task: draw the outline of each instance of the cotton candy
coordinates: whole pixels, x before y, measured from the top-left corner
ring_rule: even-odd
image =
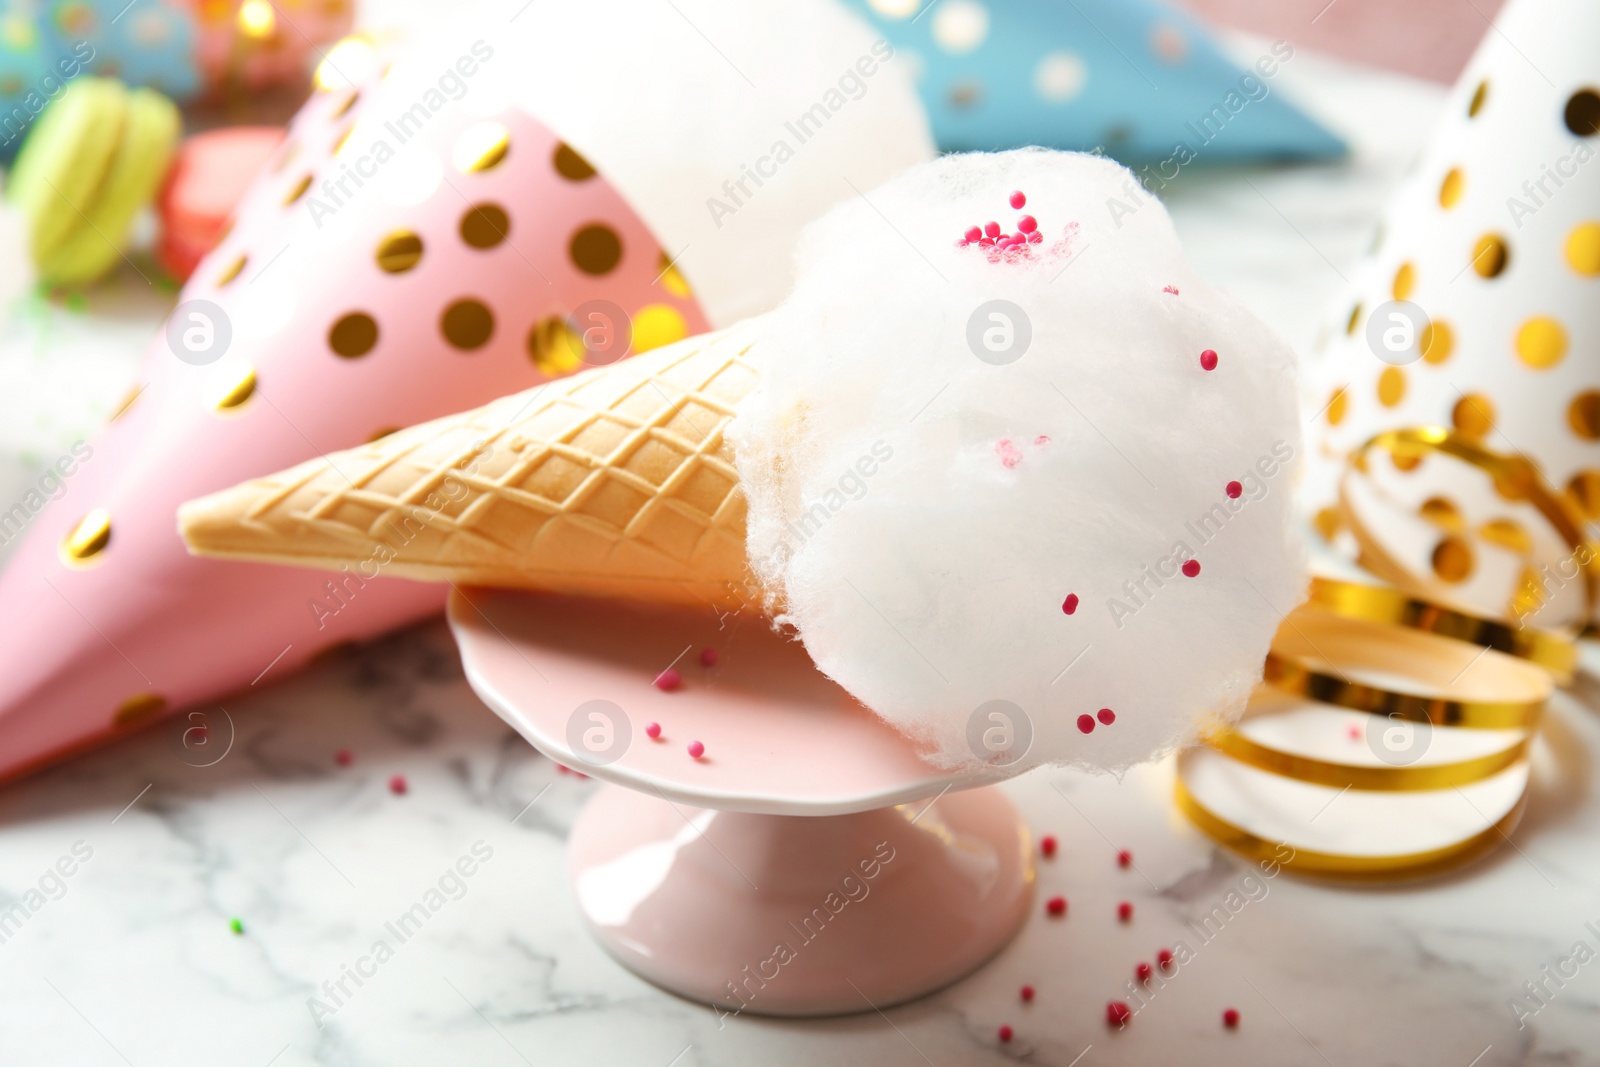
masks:
[[[1304,551],[1291,506],[1301,455],[1293,356],[1287,345],[1234,301],[1202,283],[1185,261],[1166,212],[1121,166],[1097,156],[1030,149],[1001,154],[949,156],[914,168],[840,206],[806,230],[799,255],[799,281],[751,353],[763,377],[729,429],[749,505],[748,556],[780,625],[792,627],[818,666],[947,769],[1067,763],[1116,772],[1189,740],[1205,716],[1235,717],[1258,679],[1271,636],[1306,585]],[[1003,243],[1028,229],[1032,217],[1040,239],[1003,250],[964,236],[994,221]]]
[[[737,0],[585,0],[575,3],[511,1],[504,18],[440,34],[460,41],[400,62],[390,74],[398,99],[422,99],[474,39],[481,38],[496,54],[470,78],[461,107],[490,109],[509,99],[544,121],[603,174],[641,215],[689,282],[713,323],[724,324],[767,309],[780,300],[793,280],[789,270],[799,229],[831,206],[934,154],[928,121],[915,91],[911,60],[900,56],[857,13],[832,0],[750,6]]]

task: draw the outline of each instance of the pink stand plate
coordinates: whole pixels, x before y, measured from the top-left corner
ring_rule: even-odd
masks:
[[[452,594],[448,615],[471,685],[485,702],[547,756],[620,787],[602,789],[580,813],[569,842],[569,875],[580,910],[600,943],[627,968],[671,991],[736,1014],[821,1015],[871,1010],[918,997],[961,978],[995,954],[1017,932],[1032,902],[1032,843],[1014,808],[988,778],[942,773],[919,760],[911,744],[815,669],[802,646],[773,633],[764,619],[495,590]],[[671,663],[683,674],[679,690],[663,692],[652,681]],[[716,666],[702,666],[699,652],[708,647],[718,651]],[[692,740],[705,745],[699,760],[685,751]]]

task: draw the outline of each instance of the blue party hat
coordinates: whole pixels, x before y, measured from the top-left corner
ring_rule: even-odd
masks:
[[[903,58],[915,63],[935,139],[944,150],[999,150],[1028,145],[1102,151],[1125,161],[1172,160],[1178,167],[1194,160],[1325,158],[1345,153],[1342,141],[1286,100],[1273,81],[1296,52],[1285,41],[1274,44],[1247,68],[1226,57],[1201,23],[1159,0],[846,0],[865,14]]]
[[[135,86],[150,86],[179,101],[194,95],[201,86],[195,58],[197,34],[193,10],[172,0],[145,0],[133,5],[124,0],[4,0],[0,15],[0,160],[14,157],[26,132],[48,104],[59,97],[69,82],[86,73],[113,76]]]

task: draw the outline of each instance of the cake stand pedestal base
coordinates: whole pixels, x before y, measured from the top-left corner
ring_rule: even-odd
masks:
[[[730,1013],[800,1016],[864,1012],[913,999],[961,979],[999,951],[1016,933],[1031,906],[1034,875],[1029,835],[1011,802],[995,787],[943,794],[938,798],[845,815],[819,816],[755,814],[694,807],[624,788],[605,785],[580,814],[569,841],[569,874],[580,910],[597,939],[619,962],[656,985]]]

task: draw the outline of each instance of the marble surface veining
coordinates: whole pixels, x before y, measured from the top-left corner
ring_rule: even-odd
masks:
[[[1018,938],[983,970],[941,993],[886,1013],[810,1022],[726,1017],[658,991],[615,965],[582,930],[565,881],[563,837],[595,782],[563,773],[515,736],[471,695],[444,626],[436,622],[330,658],[300,675],[270,682],[191,721],[180,718],[0,793],[0,911],[33,889],[46,901],[0,943],[0,1062],[24,1064],[145,1065],[456,1064],[818,1065],[1097,1064],[1565,1064],[1598,1062],[1600,962],[1583,967],[1521,1028],[1505,1002],[1584,942],[1599,945],[1600,911],[1600,808],[1589,788],[1591,755],[1600,744],[1600,685],[1591,677],[1556,701],[1529,814],[1507,847],[1459,875],[1407,889],[1352,890],[1260,875],[1189,828],[1170,806],[1171,764],[1140,769],[1122,780],[1045,770],[1005,785],[1035,833],[1059,838],[1058,856],[1040,863],[1039,900],[1061,892],[1072,902],[1064,920],[1037,909]],[[1183,940],[1193,955],[1118,1033],[1103,1023],[1104,1002],[1123,997],[1135,964]],[[444,901],[404,942],[386,927],[434,890]],[[393,950],[358,986],[342,976],[381,939]],[[184,746],[181,732],[204,721],[212,751]],[[472,876],[440,880],[464,855],[477,857]],[[1196,930],[1234,892],[1229,921]],[[1244,1016],[1236,1032],[1218,1022],[1228,1005]],[[62,857],[77,857],[69,877],[47,878]],[[1120,900],[1135,905],[1131,923],[1116,920]],[[1024,982],[1038,989],[1030,1006],[1017,999]],[[1008,1046],[996,1040],[1001,1023],[1016,1030]],[[1118,848],[1134,853],[1130,869],[1116,865]]]

